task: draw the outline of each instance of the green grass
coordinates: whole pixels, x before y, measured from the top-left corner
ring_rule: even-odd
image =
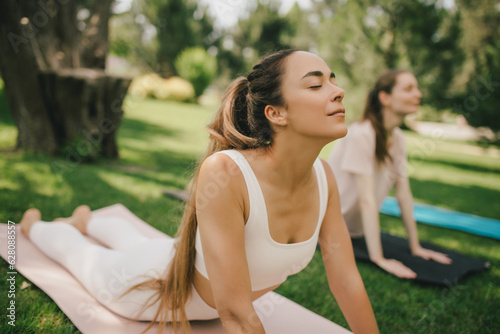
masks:
[[[11,118],[4,114],[0,118],[0,213],[4,224],[8,219],[18,223],[22,214],[29,207],[40,208],[46,220],[69,215],[75,206],[84,203],[97,208],[121,202],[143,220],[172,236],[182,215],[182,204],[162,195],[162,189],[168,187],[181,189],[187,184],[196,160],[205,148],[208,138],[204,127],[213,115],[213,110],[198,106],[147,100],[141,101],[128,99],[125,104],[126,114],[119,131],[120,161],[101,161],[91,164],[78,164],[62,158],[53,158],[14,151],[16,131]],[[492,266],[491,270],[466,278],[457,286],[449,288],[416,285],[393,277],[371,265],[363,263],[358,264],[382,333],[497,333],[500,322],[500,242],[460,232],[419,224],[419,238],[465,254],[490,259]],[[482,149],[474,144],[424,138],[412,133],[407,133],[411,186],[416,200],[456,210],[493,218],[500,218],[500,161],[497,151]],[[74,333],[78,331],[55,304],[39,289],[33,285],[21,290],[25,278],[18,276],[16,282],[17,291],[16,300],[17,314],[16,329],[6,325],[7,297],[0,297],[1,333]],[[277,291],[283,295],[343,326],[348,326],[329,290],[320,257],[317,253],[310,265],[302,272],[288,279]],[[381,216],[382,230],[404,237],[404,228],[397,218]],[[0,287],[3,294],[7,291],[7,264],[2,260],[0,268]],[[333,145],[328,145],[320,155],[325,158]]]

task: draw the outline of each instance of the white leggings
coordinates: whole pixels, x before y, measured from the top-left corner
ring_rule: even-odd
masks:
[[[116,217],[107,217],[103,218],[92,218],[87,225],[87,234],[109,248],[89,242],[76,228],[69,224],[61,222],[36,222],[32,227],[30,233],[30,240],[49,257],[63,266],[74,275],[89,292],[102,304],[119,315],[130,319],[147,320],[152,320],[157,311],[158,303],[154,304],[139,315],[143,307],[155,291],[148,289],[135,289],[122,296],[129,288],[152,277],[158,277],[163,274],[174,254],[174,238],[148,238],[142,234],[124,219]],[[186,303],[185,310],[189,320],[205,320],[218,318],[217,310],[206,304],[193,287],[191,299]]]

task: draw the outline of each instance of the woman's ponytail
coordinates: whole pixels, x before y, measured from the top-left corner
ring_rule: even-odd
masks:
[[[218,151],[228,149],[245,149],[256,146],[258,139],[253,137],[248,122],[249,108],[252,106],[248,104],[249,95],[249,83],[248,79],[244,77],[240,77],[233,81],[223,97],[221,104],[213,122],[207,127],[211,140],[210,146],[206,156],[208,156]]]

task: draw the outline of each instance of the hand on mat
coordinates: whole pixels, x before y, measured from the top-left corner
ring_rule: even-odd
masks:
[[[412,251],[412,254],[427,260],[431,260],[431,259],[439,263],[446,264],[451,264],[452,260],[449,258],[447,254],[442,253],[438,252],[428,249],[420,247],[415,250]]]
[[[409,268],[405,266],[402,262],[392,259],[386,259],[385,258],[375,262],[377,265],[386,271],[400,278],[413,279],[417,277],[416,273]]]

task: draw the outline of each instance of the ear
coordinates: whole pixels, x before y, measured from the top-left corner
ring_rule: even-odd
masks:
[[[380,91],[378,94],[378,98],[382,106],[387,107],[390,105],[391,101],[391,95],[384,91]]]
[[[287,114],[286,110],[282,107],[279,107],[268,105],[265,108],[265,115],[266,117],[272,124],[280,126],[285,126],[288,124],[287,119]]]

